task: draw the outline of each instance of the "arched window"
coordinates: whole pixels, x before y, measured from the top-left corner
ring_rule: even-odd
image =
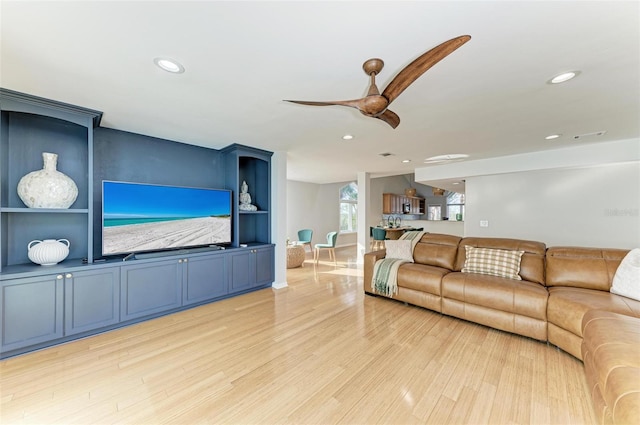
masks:
[[[340,232],[357,232],[357,211],[358,189],[356,182],[352,182],[340,188],[339,196],[340,208]]]

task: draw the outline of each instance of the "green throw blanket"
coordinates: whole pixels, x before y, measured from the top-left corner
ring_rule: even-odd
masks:
[[[385,258],[375,262],[373,273],[373,277],[371,283],[371,287],[374,293],[378,293],[390,297],[397,293],[397,275],[400,265],[409,261],[403,259],[389,258]],[[410,231],[404,233],[399,239],[411,240],[412,244],[412,252],[416,245],[421,239],[425,232],[421,231]]]

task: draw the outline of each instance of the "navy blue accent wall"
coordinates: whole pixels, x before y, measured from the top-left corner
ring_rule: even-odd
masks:
[[[99,127],[94,130],[94,255],[100,257],[102,250],[101,220],[102,202],[102,180],[108,180],[207,188],[225,188],[225,170],[222,154],[216,150],[133,133]]]

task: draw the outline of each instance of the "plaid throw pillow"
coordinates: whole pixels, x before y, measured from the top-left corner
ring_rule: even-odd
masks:
[[[475,273],[503,277],[518,280],[522,280],[519,274],[521,258],[525,251],[516,251],[473,247],[466,245],[466,261],[461,271],[464,273]]]

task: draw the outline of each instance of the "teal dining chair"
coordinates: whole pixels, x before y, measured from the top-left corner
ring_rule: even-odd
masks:
[[[335,264],[336,262],[335,249],[338,233],[339,232],[329,232],[327,235],[327,243],[321,244],[315,244],[314,259],[317,265],[319,260],[320,250],[325,249],[329,250],[329,256],[331,261],[332,258]]]
[[[386,248],[385,247],[384,242],[386,238],[386,230],[382,228],[378,228],[374,227],[372,230],[373,240],[371,244],[371,250],[382,249]]]
[[[312,229],[303,229],[298,231],[298,244],[303,245],[303,249],[305,244],[306,245],[310,246],[309,247],[310,252],[312,252],[312,247],[311,243],[312,239],[313,231]]]

